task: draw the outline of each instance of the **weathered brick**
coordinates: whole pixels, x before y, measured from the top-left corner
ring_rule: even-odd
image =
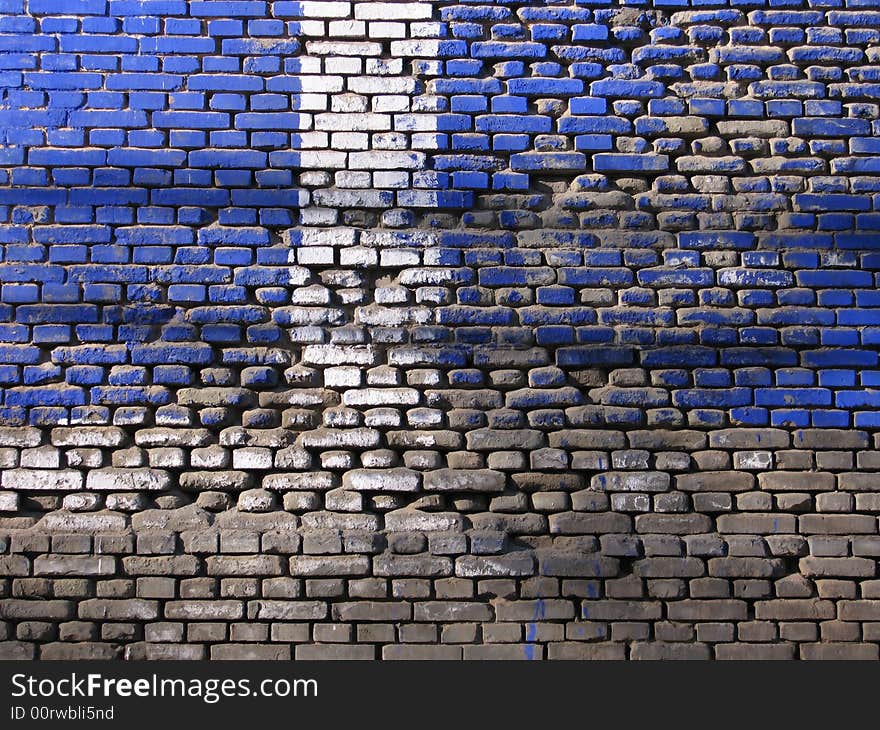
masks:
[[[0,151],[0,385],[0,655],[24,659],[307,659],[876,658],[880,621],[872,619],[880,508],[878,226],[877,13],[868,6],[752,9],[730,2],[689,10],[681,0],[647,12],[541,3],[301,2],[251,0],[141,3],[80,0],[60,14],[48,0],[10,1],[0,24],[5,145]]]
[[[208,575],[231,576],[249,576],[282,575],[285,569],[285,561],[282,557],[265,555],[257,556],[238,556],[225,555],[208,557],[206,561]]]
[[[78,607],[79,617],[83,619],[110,620],[122,621],[131,620],[155,620],[159,614],[159,602],[133,598],[131,599],[89,599],[80,603]]]
[[[252,620],[317,620],[327,617],[327,606],[324,602],[316,601],[298,601],[262,600],[250,602],[247,610],[248,618]]]
[[[164,607],[165,619],[195,621],[213,621],[236,620],[244,617],[244,607],[240,601],[232,600],[183,600],[167,602]]]

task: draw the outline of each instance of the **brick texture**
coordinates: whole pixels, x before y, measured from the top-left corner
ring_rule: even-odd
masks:
[[[635,7],[610,3],[281,0],[0,0],[0,657],[20,659],[877,659],[880,645],[880,361],[880,5],[874,0],[654,0]]]

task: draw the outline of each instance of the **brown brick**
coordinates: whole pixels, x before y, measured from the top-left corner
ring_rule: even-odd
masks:
[[[748,606],[744,601],[727,599],[705,600],[686,599],[681,601],[674,601],[667,604],[667,615],[670,620],[679,621],[738,621],[745,620],[748,616]]]
[[[797,519],[794,515],[786,514],[762,513],[750,513],[745,514],[721,515],[716,518],[718,532],[725,534],[757,534],[761,535],[797,533]]]
[[[795,645],[790,643],[762,644],[744,643],[720,644],[715,647],[715,655],[717,659],[754,661],[767,660],[789,660],[795,658]]]
[[[854,557],[848,558],[820,557],[809,556],[799,560],[800,572],[807,577],[874,577],[876,569],[876,561],[871,559]]]
[[[836,489],[836,480],[835,475],[827,472],[801,472],[776,471],[772,472],[765,472],[758,475],[758,482],[761,489],[769,491],[784,491],[813,492],[830,491]]]
[[[704,660],[709,659],[711,655],[710,649],[707,644],[693,643],[668,643],[657,641],[653,642],[636,642],[632,645],[630,657],[635,660]]]
[[[554,660],[622,660],[626,658],[626,646],[622,643],[605,642],[594,644],[579,642],[555,642],[547,644],[547,659]]]
[[[594,621],[613,620],[655,620],[661,617],[663,609],[661,603],[648,601],[602,600],[587,600],[582,603],[582,618]]]
[[[877,518],[865,515],[824,515],[812,514],[799,516],[800,532],[807,534],[837,534],[841,535],[864,534],[876,534],[878,530]]]
[[[877,644],[851,643],[821,643],[817,644],[800,644],[800,658],[807,660],[877,660],[880,656]]]
[[[228,600],[183,600],[167,602],[164,609],[165,618],[175,620],[198,621],[235,620],[244,618],[244,609],[242,601]]]
[[[776,620],[787,621],[833,619],[836,614],[835,604],[831,601],[814,599],[782,599],[778,600],[759,601],[755,603],[755,618],[762,620]]]

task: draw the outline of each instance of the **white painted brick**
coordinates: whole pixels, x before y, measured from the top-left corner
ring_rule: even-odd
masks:
[[[339,113],[359,113],[368,111],[369,101],[367,97],[356,94],[348,93],[336,95],[332,98],[331,107],[331,111]]]
[[[312,247],[305,247],[297,250],[297,262],[302,265],[332,265],[334,262],[334,249],[329,247],[314,246]],[[322,303],[329,303],[329,298],[327,301]]]
[[[363,61],[360,57],[344,56],[338,56],[336,57],[329,57],[325,59],[324,64],[327,73],[341,74],[346,75],[356,75],[362,73]]]
[[[320,74],[322,69],[322,63],[321,58],[305,56],[296,56],[285,60],[284,71],[290,74]]]
[[[403,382],[401,370],[385,365],[381,365],[367,370],[367,381],[368,385],[377,386],[397,386]]]
[[[306,46],[307,52],[312,55],[343,56],[355,56],[359,57],[372,56],[380,56],[382,53],[382,43],[349,41],[307,41]]]
[[[372,187],[372,181],[370,172],[346,171],[340,171],[335,174],[334,184],[338,187],[342,188],[359,189],[367,189]]]
[[[438,234],[434,231],[423,230],[415,231],[408,231],[402,236],[398,232],[378,229],[370,229],[361,232],[361,245],[375,247],[380,249],[387,248],[395,248],[401,245],[401,241],[406,241],[406,245],[417,245],[425,247],[438,245]],[[418,263],[418,254],[415,261]]]
[[[309,345],[303,350],[302,359],[304,363],[323,365],[338,365],[343,364],[366,365],[372,365],[376,362],[377,354],[371,345],[342,347],[330,344]]]
[[[325,38],[327,34],[326,33],[325,23],[320,20],[303,20],[296,23],[296,34],[301,37],[306,37]]]
[[[448,149],[447,135],[442,134],[417,133],[412,135],[411,140],[411,145],[413,149],[422,150],[427,150]]]
[[[351,2],[311,0],[305,0],[302,2],[297,3],[299,12],[295,17],[310,18],[343,18],[348,17],[351,13]]]
[[[410,100],[409,96],[391,95],[375,96],[372,101],[372,111],[379,113],[383,113],[408,112]]]
[[[373,180],[375,187],[383,189],[404,189],[410,186],[410,177],[408,173],[395,171],[378,171],[373,174]]]
[[[311,207],[300,210],[300,223],[305,226],[332,225],[337,222],[339,215],[337,210],[330,208]]]
[[[232,455],[234,469],[267,469],[272,468],[272,454],[271,450],[267,448],[251,447],[245,447],[233,450]]]
[[[414,73],[424,76],[443,76],[444,72],[444,62],[439,60],[429,60],[422,59],[418,60],[413,60],[412,62]]]
[[[430,59],[435,59],[440,55],[441,45],[441,41],[432,39],[423,39],[419,40],[403,40],[391,42],[391,55],[394,57],[412,57]]]
[[[291,305],[325,305],[330,303],[331,297],[330,290],[323,286],[316,284],[306,287],[301,287],[293,290],[291,294]],[[301,264],[311,263],[320,264],[333,263],[333,249],[315,247],[300,249],[296,257]]]
[[[350,366],[340,366],[338,367],[331,367],[324,370],[324,385],[331,388],[340,387],[358,387],[361,383],[361,368]]]
[[[306,170],[300,174],[300,185],[308,187],[324,187],[329,186],[332,182],[332,176],[328,172],[313,170]]]
[[[229,461],[229,454],[228,450],[216,445],[212,445],[204,448],[192,449],[190,456],[190,462],[192,467],[198,469],[205,469],[224,468],[228,467]]]
[[[374,149],[389,150],[400,150],[407,149],[408,145],[408,139],[406,135],[398,132],[375,133],[372,138],[372,146]]]
[[[341,305],[362,305],[366,300],[366,294],[364,289],[354,288],[336,289],[336,291],[338,300]]]
[[[347,79],[348,90],[362,94],[414,94],[418,87],[417,80],[408,77],[392,78],[362,76]]]
[[[365,425],[375,427],[393,427],[400,426],[402,422],[402,417],[399,411],[389,408],[373,408],[365,411]]]
[[[287,77],[287,83],[294,85],[298,93],[338,93],[342,91],[344,87],[344,80],[342,76],[322,75],[297,75],[295,76]]]
[[[20,456],[20,466],[26,468],[49,469],[55,469],[59,468],[61,464],[60,451],[52,446],[45,445],[45,446],[27,449],[23,449]]]
[[[449,290],[443,287],[420,287],[416,289],[416,303],[442,304],[448,302],[449,298]]]
[[[366,23],[362,21],[346,20],[332,21],[328,24],[328,34],[330,38],[334,38],[363,37],[366,33]]]
[[[346,132],[341,133],[334,133],[332,136],[332,145],[334,149],[343,150],[364,150],[369,148],[370,142],[369,137],[366,133]]]
[[[343,404],[350,406],[397,405],[415,405],[419,403],[420,397],[419,391],[415,389],[399,387],[401,388],[364,388],[346,392],[343,396]]]
[[[395,76],[403,73],[403,59],[388,59],[368,58],[366,61],[366,73],[371,76],[382,75]]]
[[[346,153],[339,151],[328,151],[316,152],[304,151],[299,153],[299,166],[303,168],[332,169],[343,169],[346,165]]]
[[[431,428],[441,426],[444,421],[444,415],[443,411],[436,409],[424,408],[410,409],[406,414],[407,422],[409,425],[417,428]]]
[[[420,259],[419,252],[414,250],[394,249],[380,251],[380,265],[394,268],[399,267],[414,266],[420,264]]]
[[[388,115],[369,113],[337,114],[331,113],[315,115],[315,129],[331,131],[377,131],[390,130],[392,118]]]
[[[307,131],[309,132],[302,132],[297,134],[297,146],[300,150],[315,149],[323,149],[328,147],[329,136],[324,132]]]
[[[326,111],[328,104],[328,96],[325,94],[296,94],[296,107],[298,110],[311,111]]]
[[[394,116],[394,129],[401,131],[420,132],[433,131],[437,130],[439,124],[435,114],[398,114]]]
[[[35,470],[23,469],[12,469],[2,473],[2,484],[5,489],[12,490],[34,491],[47,490],[62,491],[66,490],[70,491],[82,489],[83,476],[80,472],[68,469]]]
[[[340,250],[340,265],[350,267],[373,267],[377,265],[378,261],[378,251],[358,246]]]
[[[423,95],[414,96],[412,100],[412,108],[414,112],[443,112],[448,111],[449,105],[446,97],[430,94],[421,94]]]
[[[328,246],[332,247],[349,246],[355,245],[357,241],[358,231],[352,228],[337,227],[337,228],[321,230],[306,230],[298,233],[298,245],[308,247],[316,247]],[[285,235],[285,241],[290,244]]]
[[[438,22],[418,22],[410,24],[410,28],[409,37],[421,39],[428,38],[442,38],[446,33],[446,24]]]
[[[392,3],[384,2],[361,2],[354,5],[354,15],[356,19],[371,20],[378,20],[390,18],[395,18],[407,20],[422,20],[431,19],[433,12],[433,5],[429,2]]]
[[[318,325],[305,326],[295,327],[287,330],[291,342],[305,344],[322,342],[325,338],[324,330]]]
[[[425,154],[416,152],[374,151],[368,152],[354,152],[349,155],[349,167],[354,170],[361,169],[380,169],[384,170],[403,169],[419,169],[425,166]]]
[[[368,24],[368,36],[371,38],[379,38],[383,39],[392,38],[397,39],[406,37],[406,24],[395,22],[372,22]]]

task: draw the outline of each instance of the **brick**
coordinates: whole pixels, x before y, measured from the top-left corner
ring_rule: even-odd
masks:
[[[294,576],[364,576],[370,573],[370,562],[368,558],[361,556],[292,556],[290,560],[290,573]]]
[[[668,616],[669,620],[686,621],[717,620],[723,621],[728,620],[738,621],[747,619],[748,606],[744,601],[734,600],[685,600],[668,603]]]
[[[461,646],[439,645],[419,645],[415,644],[403,645],[385,645],[382,650],[382,658],[388,660],[458,660],[462,659],[463,650]]]
[[[209,575],[227,576],[232,575],[237,576],[244,575],[267,576],[284,574],[285,562],[282,557],[265,555],[259,556],[231,556],[225,555],[209,557],[206,561],[207,571]]]
[[[876,644],[860,643],[828,643],[826,644],[804,644],[800,646],[800,655],[801,659],[816,660],[876,660],[878,656],[878,648]]]
[[[34,575],[63,576],[113,576],[116,571],[116,560],[112,557],[63,556],[38,555],[34,561]]]
[[[314,644],[302,644],[295,647],[295,659],[300,660],[372,660],[376,658],[376,648],[371,645],[351,645],[329,644],[320,645]]]
[[[637,660],[705,660],[710,658],[710,649],[706,644],[670,643],[655,641],[657,642],[635,642],[631,649],[631,658]]]
[[[165,604],[164,610],[165,618],[173,620],[204,621],[213,621],[236,620],[244,617],[244,610],[243,605],[240,601],[230,600],[184,600],[180,601],[172,601]]]
[[[467,645],[463,647],[464,659],[469,661],[478,660],[484,661],[489,660],[501,660],[505,661],[522,660],[539,660],[543,658],[542,646],[535,644],[486,644],[479,645]]]
[[[57,620],[64,620],[72,618],[75,614],[76,607],[72,602],[63,600],[32,600],[8,598],[4,598],[0,606],[0,618],[16,620],[30,620],[34,619]]]
[[[806,534],[869,534],[877,532],[876,518],[865,515],[804,515],[799,517],[800,531]]]
[[[262,600],[249,603],[247,613],[250,620],[317,620],[327,617],[327,607],[324,602],[316,601],[298,601]]]
[[[809,473],[783,472],[770,472],[757,475],[760,488],[771,491],[796,491],[800,492],[823,491],[828,491],[836,488],[836,482],[833,474],[813,472]]]
[[[662,616],[662,604],[655,602],[605,600],[589,601],[582,602],[582,618],[589,620],[634,621],[656,620]]]
[[[333,605],[332,612],[334,620],[343,621],[404,621],[409,620],[412,614],[412,605],[405,602],[391,602],[385,603],[366,601],[360,601],[353,603],[338,603]]]
[[[287,660],[291,659],[291,649],[288,645],[266,644],[235,644],[230,643],[211,646],[211,660],[244,660],[263,661],[270,660],[274,661]]]
[[[789,643],[772,644],[738,643],[736,644],[718,644],[715,648],[715,655],[717,659],[732,660],[790,660],[795,658],[796,645]]]
[[[534,601],[511,601],[498,603],[495,608],[498,621],[533,621],[571,619],[575,617],[575,610],[572,602],[564,600],[541,599]]]
[[[800,572],[807,577],[873,577],[875,573],[876,561],[865,558],[837,558],[808,556],[800,559],[799,566]]]
[[[755,603],[755,618],[762,620],[781,620],[785,621],[798,620],[827,620],[835,617],[835,607],[833,602],[829,601],[809,599],[786,599],[782,600],[760,601]]]
[[[79,617],[83,619],[110,620],[122,621],[129,620],[155,620],[159,614],[158,602],[139,599],[90,599],[80,603],[78,609]]]
[[[493,617],[493,611],[490,605],[463,601],[459,602],[451,601],[431,601],[433,602],[415,603],[414,608],[414,620],[421,621],[453,622],[466,621],[491,621]]]

